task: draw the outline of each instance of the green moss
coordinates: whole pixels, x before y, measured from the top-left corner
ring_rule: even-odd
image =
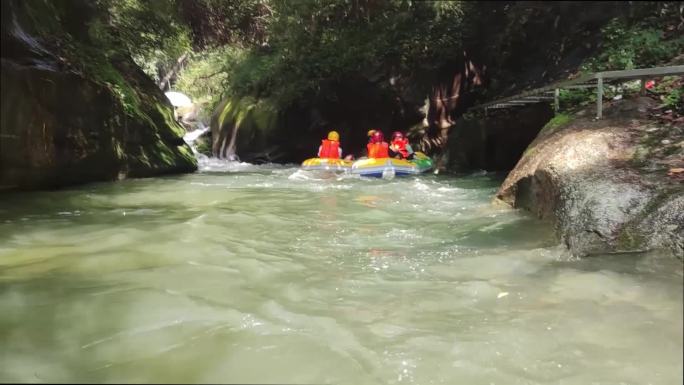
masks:
[[[234,97],[226,100],[219,115],[218,122],[219,127],[223,127],[226,125],[234,125],[238,126],[247,125],[253,125],[253,128],[263,131],[267,131],[274,127],[277,117],[277,109],[274,104],[267,100],[258,100],[252,97],[246,97],[240,98]]]
[[[199,139],[194,143],[195,145],[195,149],[200,153],[209,156],[213,155],[212,154],[212,150],[210,141]]]
[[[534,146],[530,145],[524,152],[522,156],[523,158],[532,156],[533,155],[536,153],[536,149]]]
[[[538,136],[547,135],[555,131],[559,128],[566,125],[572,121],[572,116],[568,114],[559,113],[547,123],[539,132]],[[529,157],[535,154],[537,148],[530,144],[523,154],[523,157]]]
[[[122,76],[120,72],[112,65],[111,58],[118,52],[126,54],[109,39],[101,39],[96,36],[109,36],[103,32],[103,23],[96,18],[89,19],[86,35],[73,35],[68,31],[75,28],[81,29],[74,25],[75,21],[68,19],[70,13],[80,10],[85,11],[90,5],[78,2],[65,2],[39,1],[22,1],[20,16],[25,15],[27,23],[21,23],[28,28],[42,43],[59,52],[62,59],[71,69],[100,84],[106,85],[119,99],[127,114],[135,116],[140,114],[140,99],[135,90]]]
[[[165,123],[165,125],[169,127],[175,135],[179,136],[183,136],[185,134],[185,130],[176,120],[173,115],[172,109],[167,106],[157,102],[155,102],[154,105],[156,110],[160,115]]]
[[[226,100],[219,115],[218,120],[218,125],[219,127],[223,127],[224,123],[225,122],[229,119],[229,115],[233,110],[233,106],[237,103],[235,98],[231,98]]]
[[[572,119],[571,115],[563,113],[559,113],[553,118],[544,126],[540,132],[546,134],[555,131],[556,129],[569,123]]]
[[[261,130],[265,130],[269,129],[274,126],[277,118],[277,108],[270,102],[265,100],[261,100],[255,107],[253,111],[253,119],[256,126],[258,128]]]
[[[181,146],[177,148],[182,158],[184,159],[190,164],[196,165],[196,159],[189,146]]]
[[[19,102],[12,104],[4,103],[6,78],[3,70],[3,132],[8,118],[16,120],[27,115],[18,109],[17,104],[36,110],[34,119],[29,115],[22,124],[11,123],[8,129],[21,128],[25,137],[36,143],[50,142],[52,133],[32,129],[39,119],[42,126],[59,124],[64,107],[75,116],[69,118],[70,149],[68,153],[47,156],[56,175],[49,180],[43,180],[46,166],[38,163],[31,164],[37,175],[24,178],[31,185],[59,185],[81,180],[102,179],[130,176],[150,176],[167,172],[189,172],[196,168],[196,161],[190,148],[185,145],[178,145],[185,130],[174,120],[173,111],[153,82],[146,77],[129,57],[129,53],[118,44],[110,26],[102,24],[106,19],[98,4],[84,0],[76,0],[65,2],[42,0],[29,1],[9,0],[3,3],[3,24],[8,14],[30,38],[23,48],[39,50],[47,64],[53,64],[53,70],[31,69],[20,77],[29,84],[23,88],[28,92],[15,93]],[[39,93],[48,93],[55,103],[43,104]],[[29,146],[20,150],[26,153],[36,150]],[[6,106],[13,109],[4,115]],[[50,84],[46,89],[45,82]]]
[[[643,235],[637,232],[626,229],[621,232],[620,233],[616,240],[616,248],[618,251],[637,250],[642,248],[647,240]]]

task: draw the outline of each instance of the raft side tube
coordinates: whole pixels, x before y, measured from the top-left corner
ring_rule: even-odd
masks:
[[[383,173],[393,171],[395,176],[403,176],[416,175],[428,171],[433,167],[433,163],[431,159],[422,153],[416,151],[414,160],[410,160],[391,158],[370,158],[358,160],[352,164],[351,172],[362,176],[377,177],[382,177]]]
[[[303,170],[315,170],[336,171],[340,171],[345,172],[350,171],[352,166],[352,162],[347,160],[339,159],[313,158],[311,158],[306,160],[302,163],[300,168]]]

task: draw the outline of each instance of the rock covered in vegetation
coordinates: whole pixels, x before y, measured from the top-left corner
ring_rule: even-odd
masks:
[[[283,145],[288,137],[278,138],[276,130],[277,111],[266,101],[248,97],[243,98],[227,98],[220,103],[212,116],[211,123],[212,153],[218,157],[228,159],[238,158],[247,161],[270,161],[279,160],[279,147]]]
[[[0,130],[0,189],[52,188],[83,182],[195,171],[196,163],[190,148],[182,141],[183,129],[174,119],[172,108],[160,90],[127,56],[116,52],[115,48],[101,46],[93,36],[97,24],[87,2],[40,2],[2,1],[2,112]],[[86,20],[73,20],[76,13]]]
[[[513,206],[530,210],[538,216],[552,220],[561,239],[574,254],[580,256],[603,253],[643,251],[654,249],[669,249],[680,258],[684,258],[684,184],[667,176],[669,168],[684,163],[684,127],[663,125],[647,118],[648,111],[655,103],[652,99],[641,97],[617,101],[607,106],[603,120],[593,120],[593,110],[585,110],[573,115],[559,115],[547,124],[527,150],[496,194],[497,198]]]

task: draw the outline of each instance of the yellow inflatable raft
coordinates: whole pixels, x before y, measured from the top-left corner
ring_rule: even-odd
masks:
[[[315,158],[311,158],[304,161],[301,166],[301,169],[306,170],[316,170],[335,171],[346,172],[351,170],[352,162],[341,159],[331,159]]]
[[[431,159],[421,152],[416,152],[413,160],[408,160],[392,158],[373,158],[361,159],[353,163],[351,169],[352,174],[356,174],[368,177],[381,177],[385,178],[389,177],[415,175],[425,172],[433,168],[433,163]]]

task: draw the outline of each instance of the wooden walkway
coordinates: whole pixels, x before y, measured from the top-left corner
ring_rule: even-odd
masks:
[[[673,75],[684,75],[684,65],[675,66],[657,67],[629,70],[599,72],[582,76],[574,79],[557,82],[548,86],[535,89],[515,95],[472,107],[470,110],[475,110],[484,109],[486,115],[488,110],[514,107],[527,105],[527,104],[553,101],[555,111],[559,110],[559,90],[561,89],[596,88],[596,119],[602,119],[602,103],[603,99],[604,85],[611,83],[621,83],[628,80],[641,79],[641,86],[643,91],[646,79],[655,78]]]

